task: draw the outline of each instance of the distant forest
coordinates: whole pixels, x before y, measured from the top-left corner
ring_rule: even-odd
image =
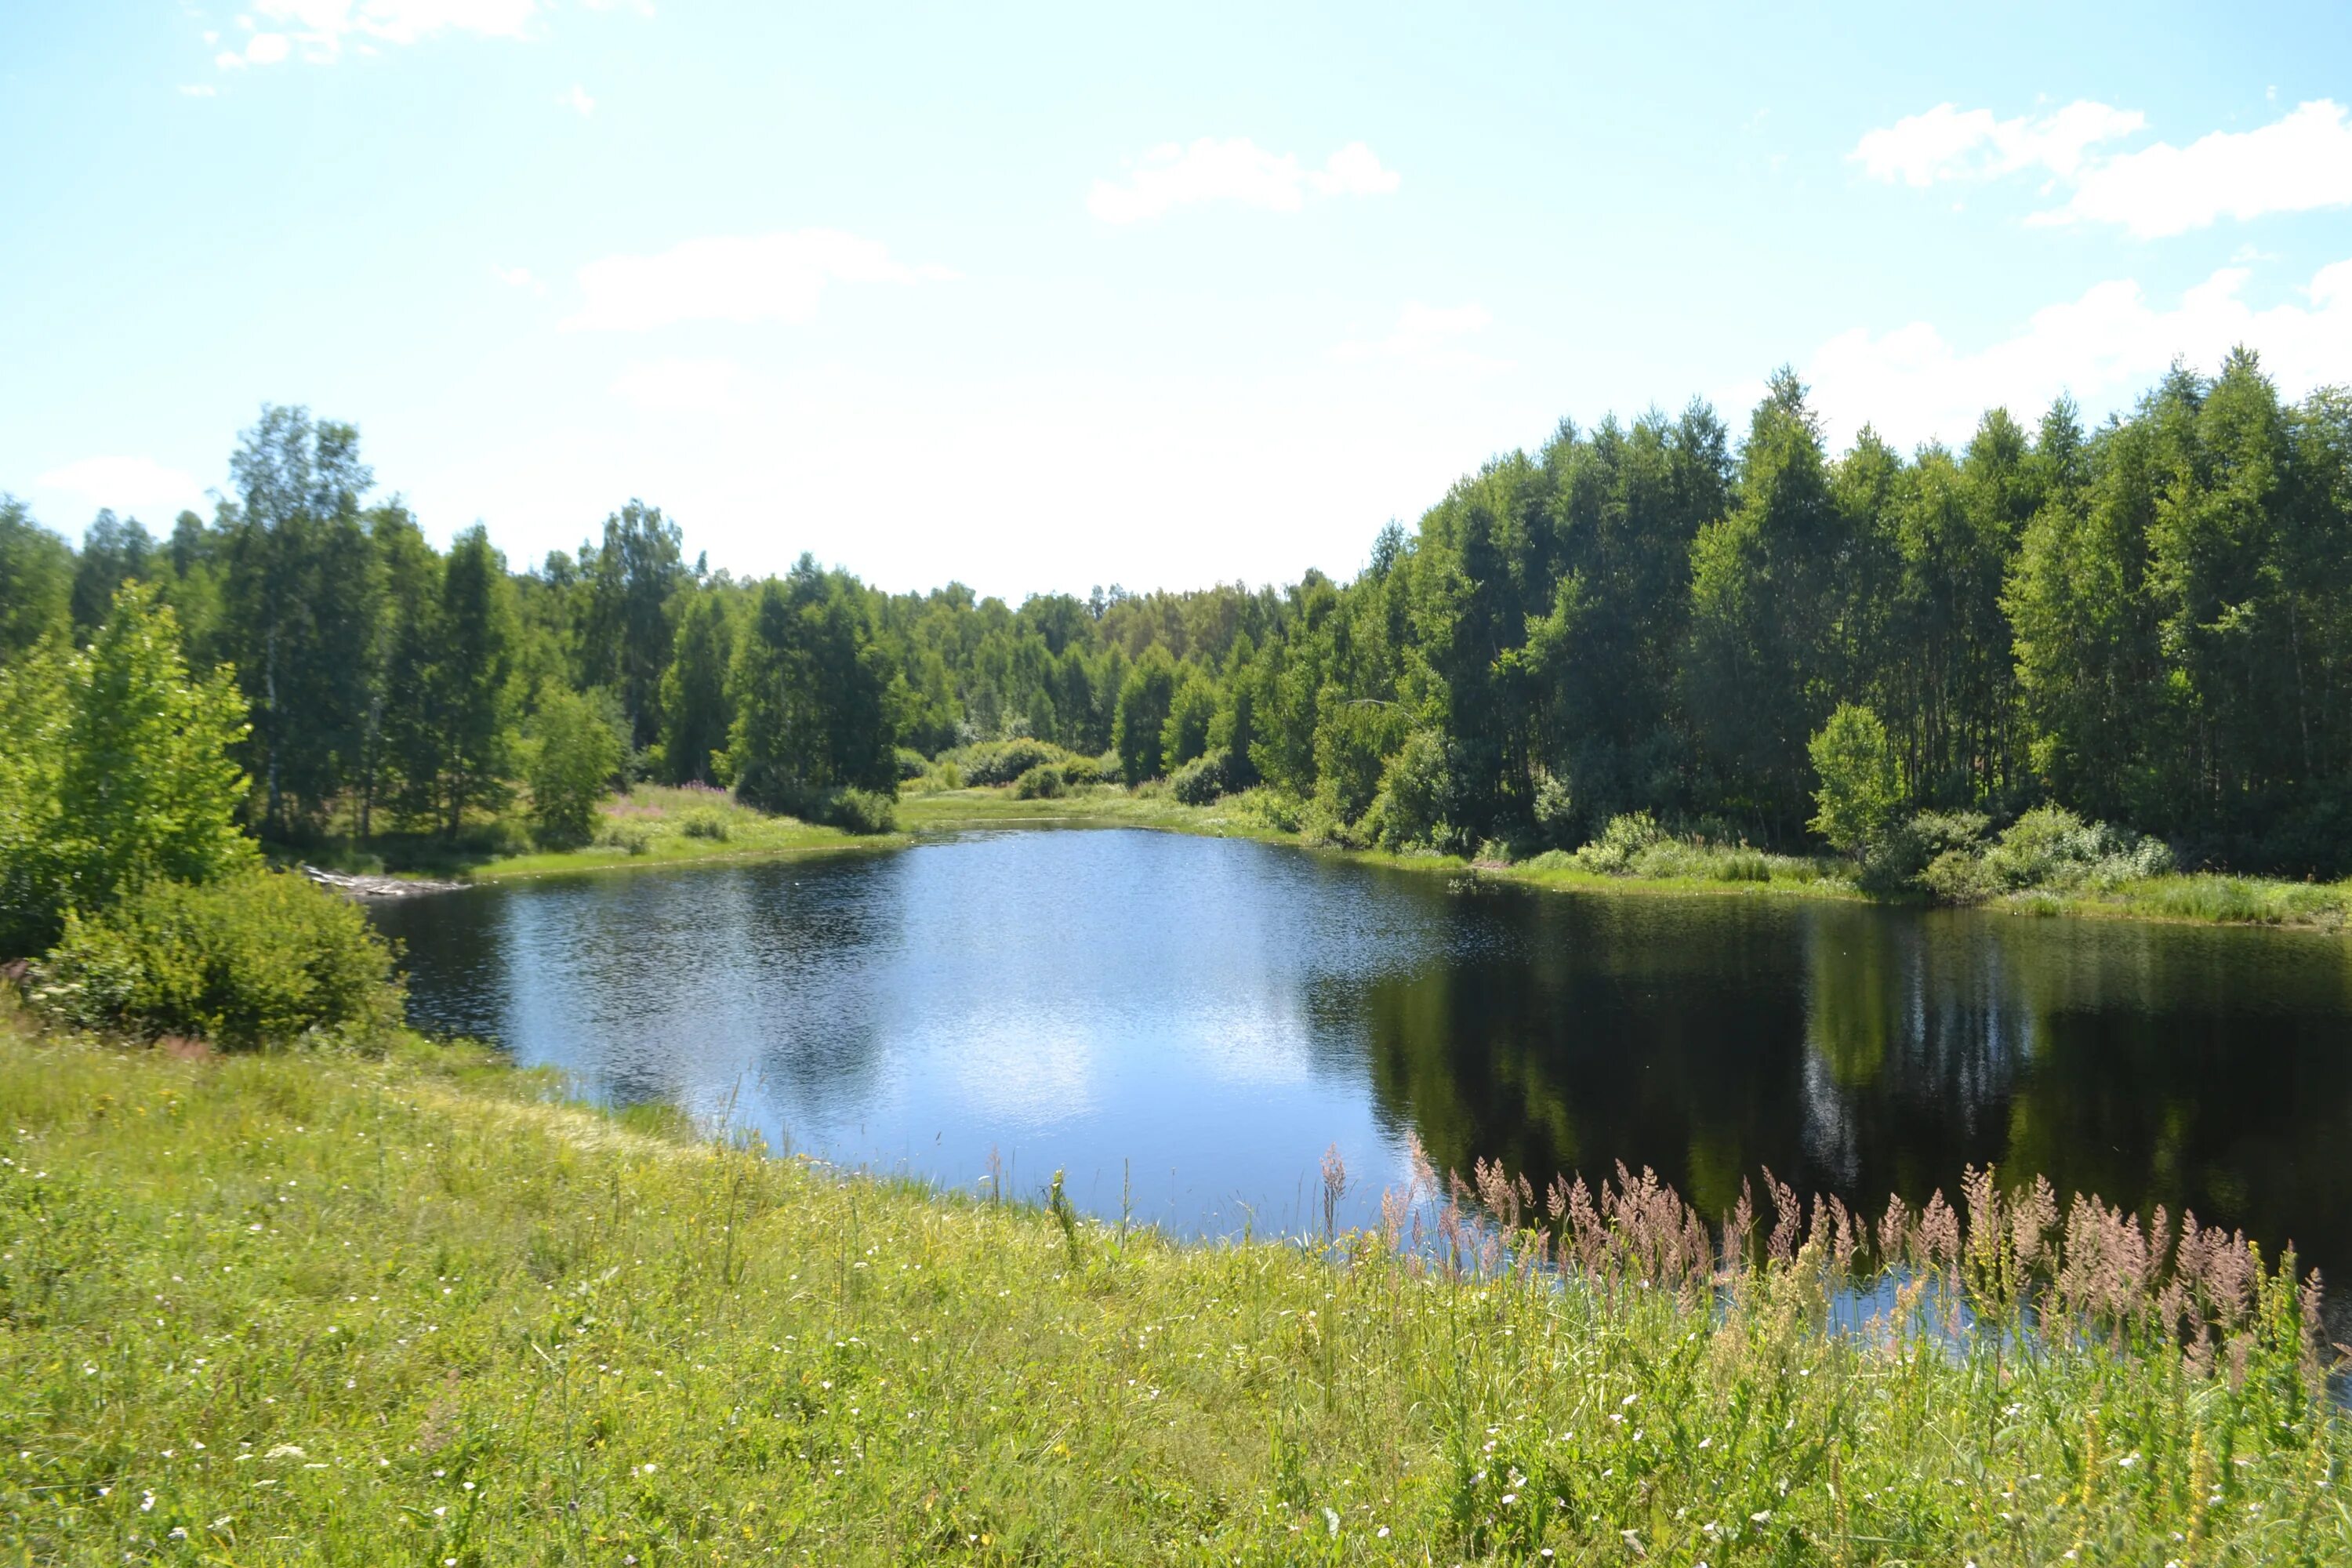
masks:
[[[243,437],[215,515],[182,512],[164,535],[101,511],[77,550],[0,497],[0,664],[93,632],[123,583],[144,580],[173,612],[193,666],[230,666],[249,711],[250,819],[269,838],[457,830],[514,800],[534,750],[588,719],[612,732],[613,777],[730,784],[751,803],[808,814],[845,792],[884,792],[946,750],[1024,736],[1094,757],[1134,785],[1177,772],[1288,797],[1330,837],[1403,847],[1574,847],[1633,810],[1685,831],[1788,848],[1808,841],[1816,784],[1809,742],[1844,704],[1881,721],[1907,806],[2009,817],[2045,801],[2166,837],[2187,863],[2335,876],[2352,869],[2352,394],[2330,389],[2289,405],[2242,350],[2209,379],[2177,366],[2130,414],[2088,430],[2064,400],[2030,426],[1995,409],[1963,448],[1898,452],[1870,431],[1832,454],[1793,374],[1780,373],[1738,437],[1706,406],[1559,429],[1538,452],[1502,455],[1459,481],[1410,529],[1390,523],[1350,583],[1310,571],[1291,585],[982,599],[961,585],[892,595],[804,557],[784,575],[751,581],[708,568],[658,509],[632,500],[604,521],[600,538],[517,571],[478,525],[436,551],[397,495],[382,500],[353,427],[272,405]]]

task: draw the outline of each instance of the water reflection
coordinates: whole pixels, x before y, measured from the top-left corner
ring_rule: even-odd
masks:
[[[499,1038],[525,1060],[566,1066],[594,1093],[735,1112],[791,1146],[966,1184],[1000,1148],[1024,1192],[1064,1166],[1080,1200],[1197,1232],[1305,1225],[1319,1153],[1335,1142],[1361,1183],[1352,1212],[1367,1216],[1414,1131],[1442,1166],[1496,1155],[1541,1185],[1553,1173],[1652,1165],[1705,1209],[1727,1208],[1757,1167],[1868,1208],[1954,1186],[1964,1163],[1995,1161],[2135,1206],[2188,1207],[2273,1244],[2292,1236],[2316,1263],[2352,1258],[2352,1206],[2344,1194],[2352,1123],[2352,944],[2323,936],[1711,898],[1460,893],[1424,875],[1350,866],[1282,848],[1117,831],[982,835],[886,856],[562,879],[421,900],[381,913],[409,945],[415,1009],[427,1025]]]

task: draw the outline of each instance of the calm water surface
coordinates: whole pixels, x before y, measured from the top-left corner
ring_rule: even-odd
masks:
[[[1442,1168],[1495,1155],[1542,1185],[1553,1173],[1650,1165],[1707,1209],[1727,1208],[1756,1168],[1870,1207],[1956,1187],[1963,1164],[1990,1161],[2137,1207],[2160,1202],[2300,1249],[2336,1279],[2352,1264],[2352,942],[2317,935],[1706,897],[1539,894],[1340,863],[1285,847],[1115,829],[978,834],[891,853],[530,881],[415,900],[377,910],[407,946],[413,1014],[426,1026],[498,1040],[525,1062],[566,1068],[593,1094],[732,1114],[781,1146],[972,1188],[996,1152],[1024,1194],[1063,1167],[1080,1203],[1196,1234],[1300,1228],[1318,1214],[1316,1163],[1335,1143],[1351,1176],[1350,1215],[1370,1216],[1415,1132]]]

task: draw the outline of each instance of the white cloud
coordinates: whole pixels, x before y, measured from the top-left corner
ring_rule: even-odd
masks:
[[[2244,220],[2273,213],[2291,213],[2352,205],[2352,127],[2344,106],[2323,100],[2305,103],[2272,124],[2244,132],[2212,132],[2181,149],[2164,142],[2095,163],[2085,171],[2067,205],[2035,216],[2037,224],[2112,223],[2142,238],[2167,237],[2210,226],[2222,216]]]
[[[1097,180],[1089,194],[1088,211],[1103,221],[1120,225],[1157,217],[1178,206],[1224,200],[1272,211],[1298,211],[1309,195],[1381,195],[1397,190],[1401,179],[1361,142],[1351,142],[1333,153],[1318,169],[1303,167],[1295,154],[1274,154],[1244,137],[1226,140],[1202,138],[1185,147],[1172,142],[1155,147],[1121,181]]]
[[[1497,368],[1503,363],[1458,347],[1459,339],[1484,331],[1492,321],[1485,308],[1475,303],[1441,309],[1410,301],[1402,308],[1396,327],[1385,337],[1369,341],[1352,337],[1335,347],[1332,357],[1341,363],[1363,363],[1384,361],[1431,366]]]
[[[2039,165],[2063,178],[2074,177],[2096,145],[2133,134],[2146,126],[2144,114],[2081,100],[2037,121],[2024,116],[1999,121],[1989,110],[1961,110],[1948,102],[1864,134],[1849,157],[1874,178],[1924,188],[1943,181],[1992,177]]]
[[[824,289],[830,283],[910,283],[951,279],[957,275],[942,267],[910,265],[895,259],[882,243],[835,231],[814,229],[755,237],[696,238],[655,256],[611,256],[578,268],[583,309],[559,324],[565,330],[641,331],[685,321],[804,321],[811,317]]]
[[[542,296],[547,293],[547,286],[526,267],[506,268],[493,263],[490,269],[494,277],[501,283],[509,287],[525,289]]]
[[[208,84],[182,85],[178,90],[184,95],[192,97],[205,98],[216,96],[216,88]]]
[[[2040,119],[1996,120],[1990,110],[1960,110],[1949,102],[1864,134],[1849,157],[1873,177],[1924,188],[1941,182],[1990,178],[2039,167],[2052,177],[2043,193],[2062,184],[2073,188],[2064,205],[2035,214],[2027,221],[2043,226],[2101,222],[2123,227],[2138,238],[2166,237],[2209,226],[2224,216],[2239,219],[2352,205],[2352,123],[2345,108],[2327,99],[2307,102],[2269,125],[2243,132],[2214,132],[2182,148],[2165,142],[2129,152],[2106,152],[2105,145],[2146,129],[2145,115],[2083,100]]]
[[[203,504],[202,486],[188,473],[161,465],[146,456],[95,456],[40,474],[34,482],[38,489],[80,497],[93,507],[110,507],[122,513],[163,514]]]
[[[583,86],[575,84],[565,93],[558,96],[555,101],[561,106],[569,107],[584,118],[592,115],[595,106],[595,100],[587,93]]]
[[[516,38],[528,37],[530,25],[542,8],[538,0],[254,0],[254,15],[273,26],[255,32],[243,51],[224,50],[215,56],[215,65],[223,69],[277,63],[289,58],[295,47],[311,63],[332,63],[348,47],[361,54],[373,54],[375,43],[407,44],[446,31]],[[258,26],[251,17],[239,18],[249,28]],[[215,34],[205,34],[206,44],[215,42]]]
[[[1834,440],[1843,446],[1865,420],[1900,447],[1937,437],[1956,445],[1966,440],[1984,410],[2003,405],[2029,422],[2062,393],[2070,393],[2091,414],[2126,405],[2180,358],[2210,373],[2232,346],[2243,343],[2260,353],[2265,369],[2290,396],[2341,380],[2352,360],[2352,259],[2323,268],[2302,292],[2306,300],[2256,310],[2241,297],[2251,269],[2224,267],[2162,309],[2131,279],[2111,280],[2034,313],[2021,332],[1969,353],[1956,348],[1923,321],[1875,335],[1859,327],[1823,343],[1802,369]]]

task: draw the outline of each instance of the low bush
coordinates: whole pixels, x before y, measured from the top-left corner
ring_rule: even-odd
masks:
[[[998,742],[975,743],[962,749],[956,759],[969,785],[999,786],[1014,783],[1023,774],[1038,766],[1065,763],[1070,754],[1051,742],[1024,737]]]
[[[209,885],[152,882],[98,914],[68,913],[64,937],[34,969],[32,994],[37,1007],[66,1025],[152,1038],[170,1035],[201,1037],[227,1051],[280,1046],[308,1037],[335,1036],[363,1044],[376,1042],[401,1022],[403,993],[394,974],[394,952],[354,904],[290,872],[264,872]]]
[[[679,830],[685,837],[726,842],[731,836],[731,826],[725,813],[716,807],[700,806],[688,809],[678,819]]]
[[[1582,869],[1611,875],[1633,874],[1635,857],[1669,839],[1652,814],[1645,811],[1616,816],[1608,821],[1600,838],[1575,850],[1575,860]]]
[[[1207,752],[1179,767],[1168,779],[1169,791],[1181,804],[1196,806],[1211,805],[1233,788],[1230,753],[1221,749]]]
[[[648,822],[628,818],[606,821],[595,834],[595,843],[600,847],[622,849],[631,856],[642,856],[650,852],[655,834],[653,826]]]
[[[1013,784],[1013,795],[1020,800],[1058,798],[1066,793],[1068,785],[1064,767],[1058,764],[1045,763],[1027,769]]]
[[[919,752],[910,747],[896,747],[894,754],[898,778],[903,783],[923,778],[930,768],[929,761]]]
[[[821,819],[851,834],[874,835],[894,832],[898,826],[896,796],[877,791],[847,788],[830,793],[825,801]]]

